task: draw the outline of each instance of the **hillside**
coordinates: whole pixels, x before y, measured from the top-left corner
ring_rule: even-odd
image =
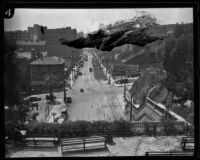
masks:
[[[149,95],[154,87],[156,87],[162,83],[162,82],[166,77],[167,76],[165,72],[164,71],[153,68],[148,68],[143,71],[141,76],[140,77],[134,84],[131,89],[131,93],[133,94],[133,98],[136,104],[140,104],[140,105],[145,102],[144,101],[147,95]],[[155,99],[156,95],[150,95],[151,98]]]
[[[180,31],[186,35],[184,36],[190,39],[192,44],[193,24],[191,23],[187,24],[182,24],[176,25],[178,24],[164,25],[160,25],[154,28],[150,28],[149,31],[149,33],[156,35],[169,35],[164,40],[151,43],[144,47],[140,47],[136,46],[128,47],[121,46],[121,51],[119,53],[119,49],[118,48],[118,53],[116,50],[115,52],[120,54],[120,57],[124,63],[129,64],[140,64],[145,66],[146,67],[150,66],[154,63],[161,63],[164,61],[165,53],[166,52],[165,49],[171,39],[176,39],[177,33],[178,35]]]
[[[139,79],[135,81],[135,82],[132,86],[131,90],[130,90],[133,95],[133,100],[135,104],[137,104],[141,105],[145,102],[145,98],[148,97],[154,101],[158,103],[161,103],[165,105],[165,107],[171,110],[180,115],[192,124],[193,124],[194,104],[194,103],[189,97],[185,97],[178,94],[172,90],[170,90],[166,84],[167,73],[162,70],[161,70],[154,68],[146,68]],[[183,86],[175,89],[179,89],[179,92],[184,93],[183,90]]]
[[[193,34],[191,29],[192,25],[187,24],[185,25],[181,24],[175,26],[173,34],[168,38],[160,42],[156,42],[152,43],[147,46],[142,50],[136,53],[130,58],[130,55],[127,59],[126,63],[131,64],[140,64],[144,71],[141,76],[133,85],[131,89],[134,99],[135,103],[140,104],[144,103],[145,97],[147,96],[157,102],[164,104],[168,108],[179,114],[192,123],[192,118],[191,118],[194,113],[194,107],[193,103],[194,97],[194,80],[193,57]],[[160,73],[159,70],[165,71]],[[190,102],[190,105],[185,105]],[[189,119],[188,116],[191,116]]]

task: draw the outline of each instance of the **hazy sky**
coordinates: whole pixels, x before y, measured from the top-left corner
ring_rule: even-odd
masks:
[[[172,24],[184,22],[185,23],[189,23],[193,22],[193,8],[169,8],[153,9],[147,8],[149,9],[16,9],[13,19],[4,19],[4,26],[5,30],[27,30],[27,27],[31,27],[35,24],[46,26],[49,28],[60,28],[70,26],[77,29],[77,31],[90,32],[98,29],[100,23],[102,23],[106,25],[115,22],[119,20],[124,20],[132,18],[140,13],[140,11],[144,11],[149,13],[153,15],[158,19],[160,24]]]

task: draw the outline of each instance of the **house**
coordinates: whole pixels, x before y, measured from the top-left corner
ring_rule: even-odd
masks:
[[[50,81],[54,82],[52,84],[53,87],[57,87],[62,88],[64,84],[64,59],[63,59],[59,57],[55,57],[41,56],[40,58],[30,63],[30,82],[31,88],[39,87],[46,88],[49,81]]]
[[[159,103],[154,102],[154,101],[147,97],[146,96],[146,101],[142,105],[137,108],[137,110],[134,115],[133,118],[135,121],[161,121],[164,117],[168,117],[171,120],[183,122],[186,122],[184,118],[183,118],[177,114],[171,111],[167,111],[166,107],[163,105]]]

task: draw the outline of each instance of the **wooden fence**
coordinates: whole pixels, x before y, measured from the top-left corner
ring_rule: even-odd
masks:
[[[153,126],[160,127],[165,127],[165,125],[169,122],[154,121],[146,121],[148,122],[140,121],[134,121],[136,122],[131,122],[131,127],[132,129],[143,128],[148,125],[150,127],[155,127]],[[186,126],[184,122],[176,121],[172,121],[174,122],[170,122],[177,127],[181,127],[182,128]]]

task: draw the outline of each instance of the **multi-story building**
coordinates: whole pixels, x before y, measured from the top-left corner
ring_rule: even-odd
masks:
[[[41,56],[40,58],[30,63],[30,82],[31,88],[38,87],[43,88],[47,87],[47,83],[51,81],[52,81],[52,84],[50,84],[54,87],[63,87],[64,83],[64,59],[63,59],[59,57],[52,57],[44,56],[46,57]]]
[[[6,43],[11,43],[16,45],[17,49],[21,48],[25,50],[34,48],[38,51],[47,51],[49,56],[55,56],[68,57],[75,53],[80,53],[81,51],[77,49],[66,46],[60,44],[59,39],[61,37],[65,38],[68,40],[73,40],[77,38],[77,33],[76,29],[73,29],[69,27],[64,28],[50,29],[49,29],[45,26],[41,26],[37,24],[36,24],[32,27],[27,27],[29,28],[25,31],[15,31],[5,32],[5,37]],[[43,48],[40,47],[43,46]]]

